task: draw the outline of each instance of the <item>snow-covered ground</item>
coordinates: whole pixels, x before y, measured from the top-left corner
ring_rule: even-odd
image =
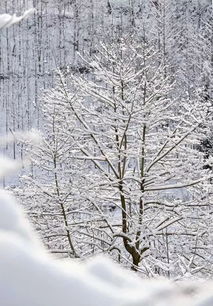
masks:
[[[40,243],[38,238],[14,198],[2,190],[0,193],[0,300],[2,306],[72,306],[117,306],[121,305],[136,306],[168,306],[172,305],[191,306],[213,306],[213,283],[182,283],[177,285],[170,281],[165,279],[153,280],[142,280],[132,272],[126,271],[105,257],[96,257],[85,262],[67,261],[60,261],[52,258]]]

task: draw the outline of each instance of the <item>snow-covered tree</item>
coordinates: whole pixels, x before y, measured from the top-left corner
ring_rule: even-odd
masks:
[[[200,269],[200,262],[197,258],[205,257],[204,251],[197,248],[197,243],[205,244],[210,237],[206,225],[202,224],[201,209],[209,216],[209,203],[205,195],[208,184],[208,170],[203,168],[204,162],[203,153],[196,149],[205,132],[204,124],[209,112],[209,107],[198,101],[172,99],[172,84],[169,75],[165,78],[163,63],[159,63],[159,55],[134,37],[109,42],[109,45],[101,44],[90,63],[83,59],[87,69],[82,73],[73,72],[68,68],[64,71],[58,71],[57,86],[48,92],[42,101],[47,124],[45,146],[34,159],[38,167],[37,174],[40,180],[27,180],[28,188],[42,183],[40,189],[42,194],[49,198],[50,208],[46,204],[46,200],[39,199],[40,210],[36,212],[37,224],[42,214],[48,216],[43,228],[52,233],[52,245],[57,235],[67,236],[67,232],[72,232],[74,251],[72,255],[84,256],[102,251],[108,253],[134,269],[149,273],[175,274],[184,257],[189,264],[192,271],[196,272]],[[56,219],[50,214],[58,213],[63,198],[68,223]],[[57,195],[58,188],[56,182],[59,176],[62,195]],[[67,242],[62,246],[67,253]],[[35,189],[31,188],[29,197]],[[40,166],[41,160],[46,161]],[[54,163],[57,156],[57,165]],[[201,221],[195,222],[197,218]]]
[[[164,59],[166,65],[165,70],[170,69],[176,82],[174,93],[174,98],[181,96],[186,97],[190,94],[194,100],[194,90],[198,88],[205,88],[204,78],[200,78],[206,68],[211,66],[212,42],[212,5],[210,0],[182,0],[178,1],[170,0],[155,1],[145,0],[124,1],[96,0],[77,0],[73,1],[63,0],[59,1],[31,0],[2,0],[0,4],[0,12],[6,12],[12,14],[16,11],[20,13],[34,5],[37,12],[30,18],[9,29],[5,29],[0,39],[0,52],[1,56],[0,71],[1,124],[0,128],[3,134],[13,131],[29,129],[33,127],[42,127],[39,99],[42,90],[53,86],[53,72],[56,67],[65,67],[69,64],[74,67],[78,66],[77,52],[93,54],[96,50],[96,43],[108,36],[117,38],[124,33],[135,33],[143,38],[145,42],[151,43],[160,50],[159,56]],[[22,150],[15,145],[4,149],[10,154],[18,156]]]

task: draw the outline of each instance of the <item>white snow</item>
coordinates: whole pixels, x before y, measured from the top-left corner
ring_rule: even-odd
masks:
[[[26,11],[25,12],[22,16],[16,16],[16,14],[12,15],[6,14],[7,13],[3,14],[0,14],[0,29],[2,28],[6,28],[16,23],[17,23],[26,18],[32,14],[34,13],[35,9],[30,9]]]
[[[18,207],[14,199],[4,191],[0,191],[0,295],[1,305],[8,306],[57,306],[61,305],[66,306],[134,306],[168,306],[173,305],[190,306],[194,305],[199,306],[213,306],[213,301],[212,284],[205,285],[201,284],[196,299],[196,303],[190,295],[185,293],[183,284],[178,288],[175,284],[167,280],[142,280],[135,274],[124,270],[110,260],[104,257],[97,257],[84,263],[68,260],[64,262],[52,258],[43,247],[41,247],[37,237],[24,215],[20,207]]]
[[[10,194],[5,191],[0,191],[0,232],[1,238],[8,236],[8,240],[13,235],[17,236],[22,239],[27,246],[34,247],[37,249],[42,248],[40,242],[29,223],[20,207],[18,207],[16,202],[14,198]]]
[[[1,136],[0,141],[0,145],[3,145],[14,142],[15,141],[25,142],[29,142],[34,145],[41,143],[42,139],[42,137],[41,132],[35,129],[31,129],[31,130],[23,132],[24,131],[18,131],[8,134],[5,136]]]
[[[27,220],[22,210],[17,204],[14,198],[4,191],[0,191],[0,305],[5,306],[97,306],[166,306],[174,305],[189,306],[213,306],[213,285],[211,282],[197,285],[191,284],[191,293],[194,289],[194,294],[189,294],[190,285],[182,283],[178,286],[172,282],[164,279],[158,280],[142,280],[136,275],[121,268],[116,264],[104,257],[98,257],[83,263],[72,261],[62,262],[51,257],[41,244],[36,234]],[[15,23],[19,22],[33,13],[35,9],[30,9],[20,16],[5,14],[0,15],[0,29],[9,27]],[[0,159],[0,177],[19,168],[21,163],[2,157]],[[36,142],[40,140],[33,131],[29,137]],[[15,138],[13,134],[11,141]],[[210,0],[204,0],[209,3]]]
[[[41,135],[37,130],[33,129],[27,132],[16,132],[9,134],[0,137],[0,146],[11,143],[15,141],[21,142],[24,143],[30,143],[30,144],[35,146],[41,143],[42,139]],[[26,155],[24,159],[16,160],[12,159],[0,154],[0,179],[4,177],[9,174],[13,173],[22,168],[29,165],[29,161]]]
[[[4,156],[0,156],[0,178],[4,177],[4,176],[13,172],[20,168],[22,166],[21,163],[14,160],[8,158]]]

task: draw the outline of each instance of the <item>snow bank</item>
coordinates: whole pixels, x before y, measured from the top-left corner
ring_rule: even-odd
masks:
[[[121,268],[110,260],[104,257],[97,257],[84,263],[69,261],[62,262],[51,257],[47,252],[40,244],[36,235],[24,215],[20,207],[18,207],[13,197],[2,191],[0,193],[0,297],[1,305],[6,306],[93,306],[165,306],[177,305],[186,306],[213,306],[213,285],[210,283],[205,285],[201,284],[199,288],[193,284],[182,284],[178,286],[167,280],[142,280],[134,274]]]

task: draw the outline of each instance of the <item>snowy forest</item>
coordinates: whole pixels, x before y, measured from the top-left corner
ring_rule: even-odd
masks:
[[[176,280],[193,279],[213,279],[213,179],[213,5],[211,0],[11,0],[0,0],[0,14],[21,15],[33,6],[34,11],[19,23],[0,29],[0,113],[1,153],[6,158],[20,170],[10,176],[4,174],[4,158],[0,165],[1,187],[16,196],[45,247],[59,260],[83,261],[96,255],[105,255],[142,278],[161,276]],[[107,300],[105,305],[118,305]]]

